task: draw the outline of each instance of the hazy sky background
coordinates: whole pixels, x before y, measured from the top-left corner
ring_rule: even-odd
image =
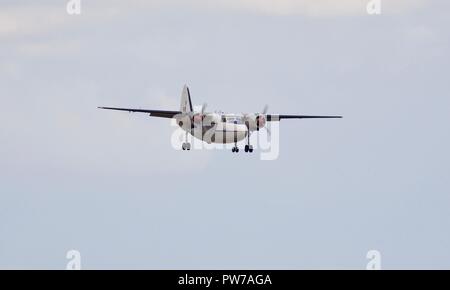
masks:
[[[0,6],[0,268],[66,268],[66,251],[75,249],[81,252],[83,269],[114,268],[179,269],[185,268],[242,269],[366,268],[366,252],[374,248],[382,253],[382,268],[450,268],[450,81],[450,2],[439,0],[420,1],[384,0],[381,16],[367,16],[364,0],[328,1],[307,0],[181,1],[82,1],[82,15],[68,16],[65,1],[3,1]],[[183,84],[189,84],[194,104],[231,112],[258,112],[268,103],[272,113],[343,114],[343,120],[282,121],[280,157],[275,161],[261,161],[258,155],[223,151],[175,151],[169,142],[173,129],[169,121],[138,114],[101,111],[96,106],[122,106],[177,110]]]

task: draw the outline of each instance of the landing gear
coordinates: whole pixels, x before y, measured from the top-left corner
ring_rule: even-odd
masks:
[[[191,144],[189,143],[183,143],[182,146],[182,150],[188,150],[188,152],[191,148]]]
[[[235,145],[232,149],[233,154],[234,153],[238,153],[239,152],[239,148],[237,147],[237,143],[235,139]]]
[[[253,147],[254,146],[250,145],[250,132],[248,132],[247,137],[247,145],[245,145],[244,151],[247,152],[252,153],[253,151]]]
[[[188,152],[191,148],[191,144],[189,142],[185,142],[182,144],[182,150],[188,150]],[[188,137],[188,133],[186,131],[186,141],[187,141]]]

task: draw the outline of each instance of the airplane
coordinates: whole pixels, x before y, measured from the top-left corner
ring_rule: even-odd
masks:
[[[186,141],[182,145],[182,149],[189,151],[191,148],[191,144],[187,142],[189,134],[200,140],[207,142],[208,144],[215,143],[227,144],[228,143],[234,143],[235,145],[231,151],[235,153],[239,152],[237,142],[247,139],[244,151],[249,153],[253,152],[253,147],[250,143],[250,135],[254,132],[259,130],[265,128],[270,136],[270,129],[266,126],[267,122],[279,121],[285,119],[307,119],[330,118],[342,118],[342,116],[325,116],[303,115],[268,114],[268,106],[266,105],[261,113],[256,113],[228,114],[221,112],[206,112],[207,103],[203,104],[200,111],[194,111],[189,89],[186,84],[182,89],[180,111],[138,109],[109,107],[97,107],[100,109],[142,113],[146,113],[153,117],[175,119],[178,126],[182,128],[186,133]]]

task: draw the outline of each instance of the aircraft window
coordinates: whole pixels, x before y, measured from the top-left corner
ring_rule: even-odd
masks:
[[[238,124],[242,124],[242,120],[240,118],[232,116],[222,116],[222,122]]]
[[[229,123],[239,124],[243,123],[240,121],[243,121],[239,118],[235,117],[231,117],[227,118],[227,119]]]

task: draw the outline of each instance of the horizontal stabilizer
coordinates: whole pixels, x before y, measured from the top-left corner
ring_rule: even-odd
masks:
[[[136,109],[125,108],[105,107],[98,107],[99,109],[114,110],[130,112],[147,113],[151,115],[149,116],[155,117],[168,118],[172,118],[177,115],[182,114],[182,112],[180,111],[176,111],[156,110]]]
[[[270,115],[266,115],[267,121],[278,121],[282,119],[319,119],[324,118],[325,119],[332,118],[342,118],[342,116],[324,116],[304,115],[282,115],[268,114]]]

